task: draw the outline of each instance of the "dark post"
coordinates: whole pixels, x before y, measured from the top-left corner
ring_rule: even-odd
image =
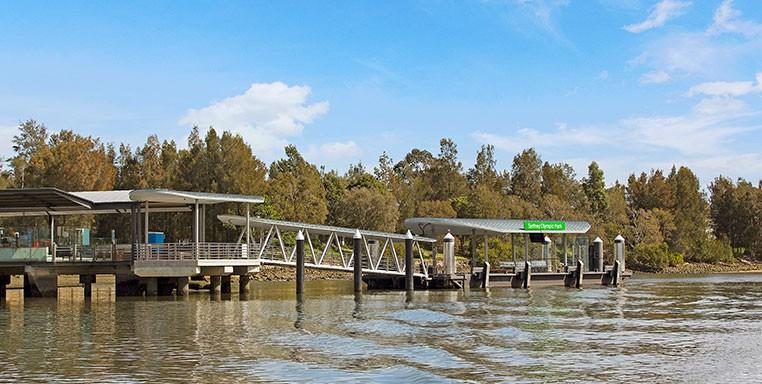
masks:
[[[584,264],[581,259],[580,261],[578,258],[577,263],[577,268],[575,278],[575,288],[581,288],[582,286],[583,279],[584,275]]]
[[[405,243],[405,286],[407,291],[411,291],[414,290],[414,284],[413,249],[413,237],[412,233],[408,230],[406,234]]]
[[[523,284],[522,284],[525,289],[529,288],[531,284],[531,269],[532,267],[530,261],[525,261],[524,275]]]
[[[362,252],[361,250],[362,236],[359,230],[356,231],[353,237],[353,251],[354,273],[354,292],[359,293],[362,291]]]
[[[305,256],[304,241],[305,239],[302,231],[298,231],[296,238],[296,295],[302,295],[304,291]]]
[[[604,271],[603,248],[603,242],[601,238],[597,236],[593,243],[593,260],[591,260],[593,265],[591,267],[595,268],[595,271],[602,272]]]

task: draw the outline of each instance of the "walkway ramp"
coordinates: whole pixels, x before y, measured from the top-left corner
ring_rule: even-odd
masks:
[[[242,227],[239,243],[257,244],[252,249],[258,249],[257,256],[261,264],[295,266],[295,233],[302,230],[306,240],[305,245],[306,260],[305,267],[310,268],[352,272],[354,264],[354,257],[352,249],[352,237],[357,229],[342,227],[267,219],[232,215],[219,215],[218,219],[225,224]],[[363,273],[368,274],[399,276],[405,276],[404,249],[405,235],[394,233],[365,230],[360,229],[363,247]],[[414,235],[413,242],[415,276],[428,278],[428,267],[424,259],[423,247],[428,246],[431,250],[435,245],[435,239]]]

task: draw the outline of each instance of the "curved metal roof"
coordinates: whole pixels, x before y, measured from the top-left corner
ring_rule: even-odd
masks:
[[[440,218],[420,217],[418,218],[409,218],[404,221],[404,225],[414,233],[427,236],[431,236],[445,234],[449,232],[456,235],[501,235],[515,233],[550,233],[583,234],[590,230],[590,224],[583,221],[554,221],[554,223],[564,223],[565,230],[525,230],[525,222],[537,222],[537,220],[495,219],[460,218]]]
[[[202,204],[235,203],[248,203],[255,204],[264,203],[264,199],[259,196],[214,193],[179,191],[164,189],[142,189],[129,192],[129,199],[133,201],[142,202],[148,201],[150,203],[191,204],[197,203]]]
[[[358,229],[325,225],[286,221],[267,219],[256,217],[249,217],[250,225],[255,228],[269,228],[274,225],[281,229],[292,231],[307,230],[312,234],[319,234],[328,235],[331,233],[336,233],[351,238]],[[402,234],[367,230],[359,229],[360,233],[367,238],[376,238],[380,239],[389,238],[402,240],[406,240],[406,235]],[[246,217],[234,215],[217,215],[218,219],[224,223],[239,226],[246,226]],[[414,240],[424,242],[436,242],[436,240],[431,238],[419,236],[414,236]]]

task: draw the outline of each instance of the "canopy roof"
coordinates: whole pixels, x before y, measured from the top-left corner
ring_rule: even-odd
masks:
[[[124,190],[100,191],[68,192],[55,188],[27,188],[23,189],[6,189],[0,190],[0,217],[49,215],[101,214],[108,213],[126,213],[135,205],[148,203],[149,210],[153,212],[180,212],[190,210],[190,204],[212,205],[222,203],[263,203],[264,199],[258,196],[177,191],[164,189]]]
[[[539,220],[495,219],[453,218],[436,218],[423,217],[419,218],[409,218],[404,221],[404,225],[414,233],[427,236],[443,235],[449,232],[455,235],[500,235],[516,233],[546,233],[579,234],[586,233],[590,228],[590,224],[583,221],[547,221]]]
[[[352,237],[357,229],[353,228],[342,227],[296,222],[266,219],[255,217],[249,217],[250,226],[254,228],[262,228],[267,229],[274,225],[281,230],[295,231],[304,230],[308,230],[310,234],[318,234],[327,235],[334,233],[346,237]],[[373,238],[382,239],[389,238],[397,240],[403,240],[407,237],[403,234],[366,230],[360,229],[360,233],[367,238]],[[239,226],[246,226],[246,217],[233,215],[217,215],[218,219],[224,223]],[[414,236],[414,240],[424,242],[434,243],[435,239],[419,236]]]

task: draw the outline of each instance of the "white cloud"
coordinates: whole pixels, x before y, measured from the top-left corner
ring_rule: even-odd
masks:
[[[253,147],[259,157],[263,152],[267,157],[287,144],[288,138],[300,136],[305,126],[327,112],[330,104],[325,101],[313,103],[307,102],[312,89],[307,86],[290,86],[281,82],[272,83],[254,83],[243,94],[232,96],[200,109],[190,109],[178,122],[183,125],[197,125],[202,128],[213,126],[217,129],[230,131],[241,134]]]
[[[359,157],[361,153],[359,146],[352,140],[344,142],[334,142],[324,143],[319,146],[314,145],[310,145],[305,153],[305,158],[313,162],[322,163],[326,160],[347,159],[355,159]]]
[[[517,152],[530,147],[539,148],[544,148],[557,146],[576,145],[591,145],[605,143],[607,135],[605,131],[594,127],[586,128],[570,128],[564,123],[558,123],[555,130],[547,131],[541,131],[530,128],[522,128],[516,131],[516,135],[504,135],[478,131],[472,135],[479,141],[492,144],[498,148],[509,151]]]
[[[666,82],[670,80],[671,76],[667,72],[663,71],[654,71],[643,74],[639,79],[640,84],[658,84]]]
[[[598,76],[598,79],[603,80],[608,80],[609,76],[609,72],[606,70],[604,70],[600,72]]]
[[[742,100],[723,98],[710,98],[708,99],[704,99],[694,106],[693,111],[700,114],[734,114],[743,112],[747,110],[747,105]]]
[[[729,82],[725,81],[707,82],[693,86],[688,90],[687,95],[692,96],[701,94],[711,96],[721,96],[736,97],[754,93],[762,92],[762,72],[756,74],[756,84],[752,81],[741,81]]]
[[[692,4],[689,2],[674,0],[662,0],[651,8],[651,12],[647,18],[642,22],[625,26],[624,29],[633,33],[638,33],[665,25],[670,20],[683,14],[685,9]]]
[[[753,37],[762,34],[762,24],[757,23],[745,20],[740,20],[741,12],[732,7],[734,1],[730,0],[724,0],[715,12],[713,23],[706,31],[711,34],[734,33],[738,33],[749,37]]]

